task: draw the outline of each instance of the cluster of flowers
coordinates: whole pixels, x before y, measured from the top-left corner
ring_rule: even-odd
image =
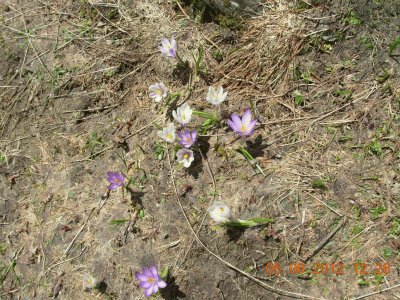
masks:
[[[193,151],[189,149],[197,140],[197,134],[196,130],[190,131],[186,129],[180,132],[175,132],[175,126],[173,123],[169,123],[167,127],[163,128],[163,130],[157,132],[158,136],[162,139],[169,143],[174,143],[177,135],[178,139],[178,142],[183,148],[177,151],[176,155],[178,162],[183,164],[184,167],[188,168],[191,164],[194,159]],[[182,128],[191,121],[193,111],[190,107],[188,103],[184,103],[182,106],[178,107],[176,111],[173,111],[173,116],[176,121],[180,123]]]
[[[157,133],[160,138],[169,143],[175,143],[176,139],[181,148],[176,152],[177,161],[187,168],[190,166],[194,159],[193,151],[189,149],[197,140],[197,130],[190,131],[184,128],[191,120],[193,111],[187,102],[172,112],[174,120],[180,124],[180,131],[176,132],[175,125],[171,123]],[[144,289],[144,295],[148,297],[158,292],[159,288],[164,288],[168,285],[159,274],[156,265],[141,269],[143,270],[135,275],[139,282],[139,286]],[[253,133],[256,125],[256,120],[252,119],[251,109],[247,109],[241,117],[233,113],[227,123],[232,130],[241,137],[249,136]],[[224,202],[215,202],[208,210],[211,218],[218,223],[228,222],[232,220],[230,208]],[[210,86],[206,97],[206,101],[217,107],[226,100],[228,93],[224,91],[221,86],[216,87]],[[160,50],[163,55],[167,57],[176,58],[181,62],[182,61],[177,52],[177,44],[173,36],[170,41],[164,38],[161,42]],[[149,95],[156,103],[160,102],[168,96],[168,91],[165,85],[161,82],[149,86]],[[110,184],[108,190],[115,190],[119,187],[124,186],[124,182],[126,178],[124,174],[119,172],[107,172],[107,179]],[[97,282],[95,278],[88,275],[84,277],[84,288],[89,289],[96,288]]]
[[[197,137],[197,133],[195,130],[191,132],[185,129],[183,132],[177,132],[178,143],[184,147],[176,152],[177,162],[184,164],[182,165],[188,169],[194,159],[193,151],[188,149],[195,143]],[[250,109],[247,109],[241,119],[237,114],[233,114],[227,123],[234,132],[241,136],[250,136],[254,131],[257,120],[252,120],[252,115]],[[177,110],[172,112],[174,118],[181,126],[183,128],[190,122],[193,112],[188,103],[184,103],[183,105],[177,108]],[[210,86],[206,97],[206,101],[215,106],[219,106],[227,97],[228,93],[224,91],[222,87],[218,86],[217,88]],[[150,85],[149,90],[150,91],[149,95],[156,103],[160,102],[163,98],[167,97],[168,93],[166,86],[161,82]],[[161,53],[165,56],[173,58],[177,57],[180,59],[177,53],[177,44],[174,38],[172,37],[170,42],[168,39],[162,39],[162,45],[160,48]],[[173,123],[169,123],[163,130],[158,132],[159,137],[170,143],[175,143],[175,127]]]

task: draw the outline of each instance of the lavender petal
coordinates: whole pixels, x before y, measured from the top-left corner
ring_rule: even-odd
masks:
[[[135,276],[139,281],[147,281],[148,279],[148,277],[141,273],[136,273]]]
[[[227,122],[229,126],[230,126],[232,130],[236,132],[240,131],[237,127],[235,123],[233,121],[229,120]]]
[[[239,131],[242,125],[242,121],[239,117],[238,115],[234,114],[232,114],[231,119],[236,126],[237,129],[238,127]]]
[[[148,297],[151,296],[152,292],[152,286],[147,289],[145,289],[144,294],[147,298]]]
[[[149,268],[149,269],[153,276],[151,277],[158,278],[158,274],[156,266],[155,267],[154,265]]]
[[[149,270],[150,269],[144,268],[142,271],[143,274],[148,277],[153,277],[153,275],[151,271]]]
[[[156,283],[155,282],[152,286],[152,291],[153,295],[154,293],[158,293],[157,292],[159,288],[158,289],[158,284]]]
[[[158,283],[158,287],[160,288],[164,288],[168,285],[167,284],[165,281],[161,280],[159,280]]]
[[[171,40],[170,45],[171,43],[172,48],[176,50],[177,48],[177,44],[175,39],[172,35]]]
[[[164,38],[161,40],[162,46],[164,49],[169,49],[167,48],[171,45],[169,41],[167,40],[169,39]]]
[[[246,128],[250,126],[249,125],[251,121],[252,115],[250,109],[247,109],[244,113],[242,117],[242,123]]]
[[[143,281],[139,283],[139,285],[141,288],[148,289],[154,284],[148,281]]]

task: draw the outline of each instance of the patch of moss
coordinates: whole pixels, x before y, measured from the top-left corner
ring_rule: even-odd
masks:
[[[212,22],[217,14],[213,8],[208,5],[208,4],[201,0],[186,0],[182,2],[185,4],[183,5],[190,7],[190,8],[192,12],[192,17],[201,23],[210,22]]]
[[[321,179],[316,179],[311,182],[311,187],[315,189],[320,189],[324,190],[328,188],[327,187],[325,181]]]
[[[213,49],[211,53],[212,56],[216,61],[221,62],[223,59],[222,53],[217,49]]]
[[[214,22],[223,27],[231,29],[240,29],[240,19],[234,15],[223,13],[218,7],[212,6],[201,0],[186,0],[182,2],[187,6],[191,8],[192,13],[192,17],[202,23],[210,22]],[[230,7],[230,1],[226,1],[224,0],[224,4],[226,7]]]
[[[240,26],[240,21],[237,17],[225,15],[218,15],[217,18],[217,23],[222,27],[233,29],[238,29]]]

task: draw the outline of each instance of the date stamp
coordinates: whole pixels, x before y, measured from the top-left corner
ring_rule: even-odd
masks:
[[[334,275],[341,276],[347,274],[347,272],[353,272],[357,276],[370,275],[380,275],[385,276],[390,274],[391,268],[390,263],[385,262],[371,263],[357,262],[346,266],[343,262],[318,262],[308,265],[302,262],[291,262],[288,266],[282,267],[280,263],[271,261],[266,263],[266,273],[271,276],[281,275],[284,273],[288,274],[301,275],[307,273],[317,275]]]

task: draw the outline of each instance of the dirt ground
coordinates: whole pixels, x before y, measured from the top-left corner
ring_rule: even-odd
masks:
[[[243,18],[211,20],[204,18],[186,1],[129,0],[93,1],[0,0],[0,299],[145,299],[134,274],[152,264],[169,268],[168,285],[156,299],[400,299],[400,142],[400,0],[279,0],[263,1]],[[194,163],[187,169],[178,167],[172,148],[167,149],[157,136],[157,131],[173,120],[171,111],[186,101],[197,111],[215,113],[205,99],[209,85],[222,85],[228,93],[227,101],[221,105],[221,126],[202,126],[204,119],[196,115],[188,126],[200,132]],[[217,228],[207,214],[207,209],[214,200],[223,201],[231,207],[234,216],[242,219],[259,217],[272,218],[273,223],[244,230]],[[225,123],[233,111],[240,114],[250,106],[259,122],[254,134],[243,145]],[[172,60],[161,56],[158,48],[162,37],[177,39],[179,55],[191,63],[192,69],[184,72],[176,69]],[[177,96],[169,105],[155,103],[148,95],[148,85],[161,81]],[[129,177],[130,191],[120,189],[108,192],[107,171],[121,171]],[[81,283],[86,273],[99,281],[99,289],[85,291]],[[193,57],[198,55],[199,47],[204,49],[203,72],[193,72]],[[236,149],[244,145],[254,159],[247,159]],[[281,272],[267,272],[266,266],[279,265]]]

